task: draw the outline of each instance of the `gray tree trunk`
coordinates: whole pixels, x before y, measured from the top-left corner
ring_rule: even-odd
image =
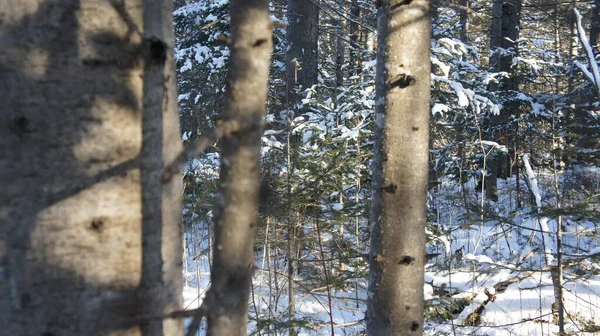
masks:
[[[426,193],[428,181],[428,146],[430,83],[430,53],[431,23],[429,5],[430,1],[416,0],[409,2],[399,2],[383,0],[378,12],[378,52],[376,92],[376,129],[371,222],[370,279],[369,287],[370,297],[367,314],[367,330],[369,335],[420,335],[423,331],[423,297],[426,203]]]
[[[506,72],[510,76],[499,79],[499,83],[490,83],[489,88],[491,91],[502,90],[518,90],[518,78],[512,70],[512,64],[514,57],[518,56],[518,42],[520,25],[521,5],[521,0],[494,0],[492,7],[492,17],[490,43],[490,49],[492,53],[489,66],[491,72]],[[495,201],[498,199],[497,186],[498,173],[507,169],[501,165],[507,162],[506,154],[501,152],[496,151],[489,159],[488,166],[488,175],[485,182],[486,194],[487,198]],[[505,103],[505,107],[500,115],[491,117],[490,122],[487,126],[491,128],[508,122],[510,115],[518,114],[519,104],[515,102]],[[505,144],[515,141],[517,135],[510,131],[503,139],[494,139]]]
[[[309,0],[288,0],[288,21],[287,38],[289,45],[286,54],[286,82],[287,86],[286,93],[286,107],[297,114],[297,107],[301,97],[300,93],[317,83],[318,73],[318,40],[319,8],[316,2]],[[302,232],[302,228],[298,227],[297,218],[294,214],[296,212],[292,207],[290,178],[294,173],[294,169],[299,138],[291,133],[291,128],[288,128],[288,161],[288,221],[288,273],[289,317],[290,321],[289,332],[291,336],[296,334],[294,321],[295,317],[295,285],[293,279],[298,272],[298,265],[294,260],[302,249],[297,238]]]
[[[0,323],[2,335],[177,335],[183,332],[182,320],[164,320],[160,317],[181,309],[181,185],[178,177],[166,182],[160,179],[165,165],[174,159],[181,147],[176,100],[172,51],[171,0],[133,0],[124,5],[115,1],[68,0],[56,1],[10,0],[3,3],[3,16],[0,26],[0,184],[3,189],[0,195]]]
[[[491,54],[489,64],[490,71],[498,71],[498,59],[499,57],[497,49],[501,46],[502,34],[502,6],[503,0],[493,0],[492,7],[492,14],[490,34],[490,50]],[[492,89],[496,89],[497,85],[495,85]]]
[[[254,270],[254,234],[257,222],[258,200],[260,180],[260,143],[264,125],[265,105],[272,44],[272,23],[269,17],[269,2],[265,0],[232,0],[230,5],[231,21],[231,55],[227,80],[228,88],[227,107],[225,115],[225,123],[232,122],[245,126],[242,130],[226,134],[222,140],[222,151],[219,201],[216,208],[214,258],[211,278],[212,284],[206,298],[208,305],[208,335],[218,336],[246,336],[248,304],[252,274]]]
[[[490,60],[490,70],[496,72],[506,72],[510,73],[513,59],[518,53],[517,41],[519,37],[520,18],[521,6],[521,0],[494,0],[492,11],[492,19],[490,49],[494,52]],[[501,80],[499,85],[492,85],[491,90],[503,89],[508,90],[515,90],[519,87],[515,75]],[[500,48],[506,52],[500,52],[497,48]]]
[[[288,0],[288,20],[289,24],[287,32],[289,46],[286,56],[287,82],[288,90],[288,100],[289,106],[293,108],[298,102],[298,96],[295,89],[304,90],[317,83],[318,69],[318,35],[319,9],[316,3],[310,0]]]

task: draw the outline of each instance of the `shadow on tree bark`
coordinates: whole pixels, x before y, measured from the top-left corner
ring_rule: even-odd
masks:
[[[100,3],[72,0],[68,1],[9,1],[7,13],[0,25],[0,182],[3,190],[0,194],[0,323],[6,335],[138,335],[140,330],[146,335],[182,333],[181,321],[160,322],[159,317],[181,306],[181,265],[178,179],[163,185],[160,181],[164,163],[177,153],[166,154],[164,149],[170,145],[175,153],[179,150],[176,113],[163,113],[163,108],[174,104],[173,78],[165,78],[165,62],[172,63],[170,37],[162,35],[164,27],[153,28],[156,22],[143,23],[151,15],[163,17],[155,6],[165,1],[153,1],[152,13],[140,13],[135,6],[125,7],[123,2]]]

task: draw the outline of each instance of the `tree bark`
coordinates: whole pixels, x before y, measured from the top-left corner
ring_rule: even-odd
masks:
[[[293,115],[298,113],[298,105],[302,97],[300,93],[317,83],[318,73],[318,41],[319,9],[316,2],[309,0],[288,0],[288,27],[287,31],[288,49],[286,53],[286,107],[293,112],[289,117],[293,118]],[[298,233],[303,229],[298,227],[297,217],[293,214],[297,211],[292,208],[290,181],[290,177],[294,172],[297,148],[300,140],[297,135],[292,134],[291,123],[288,123],[287,155],[288,169],[288,226],[288,279],[289,315],[290,323],[288,331],[291,336],[296,335],[295,320],[295,287],[294,278],[298,272],[298,265],[294,260],[302,247],[298,240]]]
[[[254,269],[254,234],[257,222],[258,200],[260,181],[260,143],[264,125],[265,104],[272,45],[272,23],[269,17],[269,2],[265,0],[232,0],[230,5],[231,19],[231,55],[227,80],[228,94],[225,122],[235,122],[245,126],[242,131],[226,134],[222,141],[222,148],[220,194],[216,210],[214,259],[211,278],[212,284],[206,298],[208,306],[208,335],[245,336],[251,280]]]
[[[490,50],[491,54],[489,62],[489,67],[491,71],[498,71],[498,61],[499,57],[497,48],[501,47],[502,33],[502,0],[493,0],[492,9],[492,17],[490,33]]]
[[[316,3],[310,0],[288,0],[288,22],[289,24],[287,33],[289,46],[286,55],[287,83],[288,89],[288,104],[292,109],[298,102],[299,96],[297,93],[310,87],[317,83],[318,69],[318,37],[319,9]]]
[[[490,41],[491,54],[489,67],[491,72],[505,72],[509,76],[500,78],[497,83],[491,82],[489,86],[490,91],[507,90],[517,91],[519,87],[518,78],[512,70],[513,59],[518,55],[518,42],[520,26],[521,0],[494,0],[492,7],[492,17]],[[491,130],[491,134],[498,142],[508,144],[510,148],[510,142],[516,141],[516,135],[509,129],[502,137],[494,132],[494,128],[509,122],[511,115],[517,114],[520,107],[518,102],[510,101],[504,104],[503,112],[497,116],[491,116],[486,129]],[[492,155],[488,164],[488,175],[485,182],[486,194],[488,198],[495,201],[498,199],[497,188],[498,173],[507,169],[501,165],[507,162],[506,154],[496,151]]]
[[[373,171],[373,191],[371,221],[370,280],[369,286],[370,296],[367,314],[367,330],[369,335],[417,335],[423,333],[423,297],[426,203],[426,194],[428,178],[428,146],[430,83],[430,53],[431,23],[429,1],[417,0],[410,2],[400,2],[383,0],[378,11],[378,46],[377,61],[375,152]]]
[[[492,11],[491,39],[490,48],[493,53],[490,62],[490,69],[494,72],[505,72],[510,73],[513,59],[518,53],[517,41],[519,37],[520,18],[521,6],[521,0],[494,0]],[[492,85],[491,90],[503,89],[508,90],[516,90],[518,87],[518,83],[514,75],[500,80],[500,85]]]
[[[0,23],[0,112],[0,185],[4,186],[0,198],[0,324],[5,335],[175,335],[183,333],[182,321],[160,317],[181,309],[181,184],[178,178],[160,182],[163,170],[181,148],[176,100],[172,51],[171,0],[133,0],[126,3],[77,0],[51,1],[9,0]]]

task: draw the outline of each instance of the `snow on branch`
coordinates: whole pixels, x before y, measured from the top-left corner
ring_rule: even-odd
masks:
[[[538,180],[532,168],[530,161],[530,156],[527,152],[522,158],[525,169],[525,171],[530,188],[534,196],[536,203],[538,214],[541,212],[542,204],[541,190],[538,183]],[[549,225],[549,218],[545,217],[538,217],[538,221],[540,228],[540,233],[545,251],[546,260],[548,264],[551,264],[554,260],[552,244],[551,243],[553,239]]]
[[[574,13],[576,18],[577,32],[582,45],[584,47],[589,64],[590,69],[586,69],[582,64],[575,62],[576,66],[580,68],[592,83],[594,84],[598,98],[600,98],[600,72],[594,55],[589,41],[586,35],[581,21],[582,17],[578,10],[574,8]]]

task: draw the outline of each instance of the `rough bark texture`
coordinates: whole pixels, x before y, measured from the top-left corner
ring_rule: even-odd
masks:
[[[250,129],[225,135],[222,142],[222,149],[220,195],[216,210],[214,260],[211,278],[212,285],[206,299],[209,305],[208,316],[208,335],[246,336],[248,302],[251,280],[254,269],[253,246],[257,219],[260,172],[259,160],[260,152],[260,141],[263,129],[270,57],[272,46],[272,23],[269,17],[268,0],[232,0],[231,5],[231,54],[227,82],[228,88],[227,107],[225,115],[226,122],[237,122],[248,125]]]
[[[428,145],[430,82],[430,45],[431,25],[429,1],[415,0],[410,2],[383,1],[378,12],[378,52],[376,92],[376,130],[371,224],[370,280],[369,289],[371,295],[368,306],[367,319],[368,335],[417,335],[423,333],[423,292],[426,204],[426,194],[428,178]]]
[[[318,70],[318,33],[319,9],[316,3],[310,0],[288,0],[288,20],[289,24],[287,32],[289,45],[289,48],[286,54],[286,60],[288,95],[288,103],[291,108],[298,102],[297,90],[304,90],[310,87],[317,82]]]
[[[180,179],[161,184],[159,179],[165,164],[174,158],[180,148],[172,54],[171,0],[100,1],[68,0],[52,1],[10,0],[3,2],[0,26],[0,183],[3,189],[0,195],[0,326],[2,335],[175,335],[183,333],[181,320],[150,319],[181,309],[181,256]]]

